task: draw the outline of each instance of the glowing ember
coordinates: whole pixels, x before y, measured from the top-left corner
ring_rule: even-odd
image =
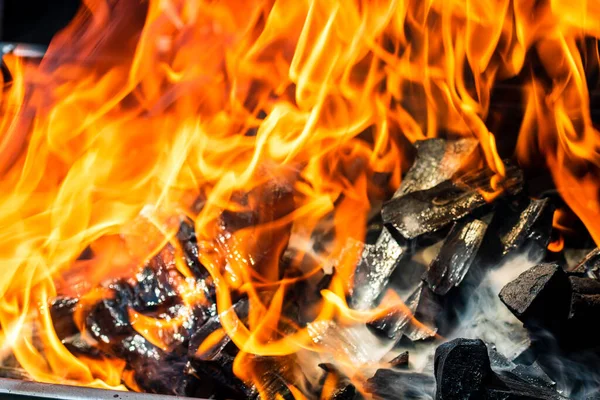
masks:
[[[435,1],[147,0],[87,0],[74,21],[55,37],[40,66],[13,55],[3,57],[12,77],[2,95],[0,135],[0,357],[14,357],[30,378],[38,381],[145,391],[129,366],[108,344],[110,335],[91,323],[119,311],[126,287],[149,287],[131,296],[151,296],[154,284],[167,286],[152,312],[124,306],[122,315],[132,324],[131,347],[142,342],[157,360],[186,340],[182,335],[199,311],[217,308],[220,328],[198,339],[196,357],[207,360],[231,342],[239,351],[231,363],[241,391],[253,387],[265,398],[273,397],[274,379],[264,381],[268,371],[278,370],[275,394],[285,391],[298,399],[308,396],[307,388],[294,384],[303,371],[299,359],[331,360],[362,390],[365,380],[358,366],[378,364],[382,355],[361,350],[359,334],[365,323],[393,310],[433,337],[434,332],[415,318],[397,295],[389,292],[373,310],[352,310],[346,302],[360,251],[347,251],[348,243],[365,240],[367,221],[394,192],[412,161],[412,142],[441,135],[477,137],[481,151],[460,167],[465,171],[488,166],[490,189],[479,194],[489,202],[501,194],[506,171],[497,148],[502,132],[491,132],[486,125],[495,82],[518,76],[524,81],[525,114],[515,150],[520,165],[547,167],[566,204],[584,223],[599,244],[600,135],[592,125],[585,68],[598,63],[597,39],[600,35],[600,8],[595,1]],[[83,355],[59,337],[49,307],[55,298],[75,298],[74,322],[83,344],[102,350]],[[301,289],[304,282],[316,283],[332,266],[336,271],[321,292],[309,295]],[[163,274],[150,284],[144,269],[149,266]],[[323,397],[336,386],[336,377],[327,375]],[[567,234],[559,216],[570,213],[566,208],[555,215],[555,225]],[[562,249],[563,236],[550,244],[552,252]],[[291,304],[303,296],[308,299],[294,311]],[[304,325],[291,317],[302,313]]]

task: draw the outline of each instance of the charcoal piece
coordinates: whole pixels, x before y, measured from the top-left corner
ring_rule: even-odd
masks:
[[[555,331],[560,329],[562,322],[567,318],[571,293],[569,282],[566,274],[559,265],[544,263],[535,266],[524,272],[511,282],[506,285],[500,292],[499,296],[501,300],[517,318],[521,320],[527,328],[541,327]]]
[[[362,310],[371,308],[375,306],[378,300],[383,294],[387,286],[391,275],[396,268],[405,252],[403,248],[390,233],[385,227],[374,245],[364,245],[363,253],[355,271],[353,288],[350,300],[351,307]]]
[[[545,250],[550,240],[554,208],[549,199],[528,199],[522,198],[512,202],[503,203],[497,208],[495,221],[493,221],[491,232],[499,238],[501,245],[501,256],[504,256],[519,249],[526,243],[535,244],[539,250]]]
[[[388,369],[379,369],[372,378],[368,379],[365,385],[366,392],[372,394],[373,398],[378,399],[415,399],[432,398],[435,390],[435,379],[431,375],[413,372],[401,372]]]
[[[206,361],[213,360],[219,356],[227,347],[232,340],[225,334],[219,341],[215,343],[208,349],[200,354],[198,352],[200,345],[212,334],[216,331],[221,328],[220,318],[225,313],[235,312],[241,319],[246,318],[248,311],[248,302],[247,298],[242,298],[229,309],[222,313],[213,315],[201,326],[193,333],[190,339],[188,354],[191,359],[200,359]]]
[[[597,333],[600,326],[600,281],[586,277],[569,276],[569,281],[571,288],[571,296],[567,324],[565,325],[566,335],[564,343],[568,348],[598,346],[597,339]]]
[[[432,338],[436,334],[435,322],[439,313],[440,313],[442,304],[439,297],[425,284],[421,282],[405,302],[409,313],[403,312],[393,312],[382,317],[370,322],[367,326],[377,334],[398,341],[403,335],[412,341],[417,341]]]
[[[136,383],[145,391],[149,393],[164,394],[180,396],[187,396],[196,392],[201,383],[196,376],[184,373],[187,363],[186,358],[171,355],[166,353],[149,342],[139,334],[132,334],[111,345],[111,353],[126,361],[129,369],[133,370]]]
[[[133,306],[137,311],[143,312],[156,311],[159,307],[164,308],[174,305],[178,299],[178,294],[170,283],[166,267],[160,265],[160,262],[151,263],[151,265],[144,267],[140,273],[136,274],[137,284],[132,287],[135,298]],[[159,257],[157,255],[153,260]]]
[[[345,375],[340,372],[333,364],[327,363],[322,363],[317,365],[326,372],[319,382],[319,383],[322,388],[320,398],[334,399],[339,400],[347,400],[354,399],[357,393],[356,388]]]
[[[457,140],[447,140],[438,138],[415,142],[414,146],[417,148],[417,154],[413,164],[404,177],[400,186],[393,196],[394,198],[403,196],[407,193],[429,189],[451,178],[477,149],[478,145],[477,139],[469,138],[465,138]]]
[[[495,191],[490,187],[490,180],[493,175],[489,169],[483,169],[455,180],[447,180],[429,189],[414,192],[392,199],[384,204],[382,211],[382,216],[386,225],[390,225],[406,239],[413,239],[426,233],[436,231],[488,204],[481,192],[491,192]],[[521,170],[516,167],[508,165],[506,169],[506,177],[501,184],[502,193],[499,195],[515,194],[521,191],[523,186],[523,175]]]
[[[200,377],[202,381],[210,381],[213,388],[208,394],[204,394],[204,397],[215,396],[220,399],[249,399],[255,397],[256,391],[254,387],[247,385],[234,375],[233,368],[234,356],[224,353],[220,353],[214,356],[212,360],[203,360],[196,358],[190,358],[185,370],[186,374]]]
[[[527,375],[524,380],[519,374],[505,371],[495,372],[491,367],[487,347],[483,341],[476,339],[467,339],[459,338],[443,344],[436,349],[435,358],[436,400],[461,399],[498,399],[523,400],[527,399],[552,400],[565,399],[553,389],[547,386],[547,382],[531,379]]]
[[[440,295],[444,295],[454,287],[459,285],[467,273],[476,256],[485,235],[489,223],[489,219],[468,219],[456,223],[448,235],[437,256],[432,262],[424,278],[434,292]]]
[[[436,349],[434,365],[436,380],[436,399],[440,400],[447,399],[476,399],[484,397],[486,382],[491,379],[493,373],[491,369],[487,348],[484,342],[478,339],[456,339],[441,345]]]
[[[78,298],[60,297],[53,300],[50,305],[50,313],[54,328],[57,335],[61,340],[68,337],[78,334],[79,330],[76,325],[73,319],[73,315],[79,302]]]
[[[199,252],[196,234],[194,229],[193,222],[186,219],[181,222],[177,235],[178,241],[183,251],[184,260],[190,271],[197,279],[204,279],[209,277],[209,273],[199,260]]]
[[[108,298],[100,301],[95,305],[86,318],[86,327],[92,337],[100,342],[109,343],[116,339],[133,333],[128,314],[127,305],[122,303],[118,300],[113,298]]]
[[[600,279],[600,248],[596,248],[586,255],[584,259],[571,270],[572,274],[577,274],[591,278],[596,279]]]
[[[394,368],[404,368],[408,366],[409,362],[409,353],[408,351],[404,351],[397,356],[388,362]]]

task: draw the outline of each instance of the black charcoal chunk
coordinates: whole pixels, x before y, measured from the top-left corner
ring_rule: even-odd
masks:
[[[57,335],[61,340],[68,337],[78,334],[79,330],[74,321],[74,313],[79,302],[78,298],[60,297],[53,300],[50,306],[50,313],[54,328]]]
[[[475,399],[484,398],[485,386],[493,375],[487,350],[485,343],[478,339],[456,339],[441,345],[436,349],[434,367],[436,379],[436,399],[440,400],[455,399]]]
[[[160,307],[162,308],[174,305],[178,299],[178,294],[170,283],[166,268],[159,266],[153,266],[145,266],[141,272],[136,275],[137,283],[133,288],[135,298],[134,303],[134,308],[141,312],[155,311]]]
[[[400,197],[394,198],[384,204],[382,211],[382,216],[386,225],[390,225],[406,239],[413,239],[426,233],[436,231],[478,209],[488,204],[481,192],[495,192],[490,185],[490,181],[493,175],[489,169],[483,169],[454,180],[447,180],[429,189],[409,193]],[[508,165],[506,169],[506,177],[501,184],[502,194],[515,194],[521,191],[523,186],[523,175],[521,170],[516,167]]]
[[[368,379],[365,385],[366,392],[371,394],[376,399],[415,399],[432,398],[435,390],[435,380],[433,376],[427,374],[412,372],[401,372],[388,369],[379,369],[372,378]]]
[[[408,351],[404,351],[397,356],[388,362],[394,368],[404,368],[408,366],[409,362],[409,353]]]
[[[112,345],[112,354],[125,360],[129,368],[133,370],[136,383],[145,391],[150,393],[186,396],[193,394],[200,384],[195,376],[185,373],[187,359],[166,353],[149,342],[139,334],[133,334]]]
[[[436,400],[473,399],[508,399],[512,400],[523,399],[555,400],[565,399],[550,387],[545,379],[532,379],[539,371],[530,372],[501,370],[497,374],[491,367],[487,346],[480,339],[465,339],[459,338],[443,344],[436,349],[435,358]]]
[[[320,398],[334,399],[339,400],[350,400],[357,397],[357,391],[355,386],[350,382],[349,378],[340,372],[333,364],[324,363],[317,365],[326,372],[325,373],[319,382],[321,389],[321,393]],[[329,383],[326,385],[330,378],[332,378],[333,384]]]
[[[436,333],[435,322],[442,308],[442,304],[439,298],[425,283],[421,282],[413,292],[405,301],[407,308],[404,312],[392,312],[378,319],[372,321],[367,325],[377,334],[398,341],[403,335],[412,341],[418,341],[428,339],[434,337]]]
[[[198,349],[205,339],[206,339],[217,330],[221,328],[221,324],[220,320],[224,313],[236,313],[240,319],[246,318],[248,311],[248,302],[247,298],[243,298],[238,301],[229,309],[219,314],[216,314],[212,316],[200,327],[193,333],[190,339],[189,352],[189,357],[196,358],[203,360],[211,360],[221,354],[231,341],[228,335],[223,335],[223,338],[208,349],[202,353],[198,353]]]
[[[575,274],[585,275],[586,276],[595,279],[600,279],[600,248],[596,248],[586,255],[584,259],[576,266],[570,271]]]
[[[434,292],[440,295],[444,295],[454,287],[458,286],[462,281],[475,259],[488,227],[489,220],[479,219],[468,219],[456,223],[449,233],[442,246],[437,256],[432,262],[424,278]]]
[[[467,138],[456,140],[447,140],[438,138],[415,142],[417,153],[416,158],[413,164],[404,177],[400,186],[393,197],[399,197],[411,192],[429,189],[451,178],[460,168],[463,164],[476,150],[478,146],[478,141],[472,138]]]
[[[549,199],[527,199],[523,198],[511,203],[505,203],[498,207],[496,214],[497,220],[493,224],[493,233],[498,236],[501,243],[501,255],[504,256],[519,249],[526,243],[535,244],[538,249],[544,251],[550,241],[554,208]]]
[[[568,277],[558,264],[543,263],[535,266],[524,272],[502,289],[499,295],[500,299],[510,310],[519,319],[528,327],[541,327],[552,330],[559,329],[568,314],[571,292]]]
[[[385,227],[374,245],[366,244],[354,275],[354,284],[352,294],[350,300],[350,305],[356,309],[369,309],[375,306],[378,300],[383,294],[393,272],[396,268],[405,252],[403,248],[390,233]]]
[[[205,267],[199,262],[199,252],[196,234],[194,228],[192,221],[186,219],[181,222],[177,236],[177,238],[182,249],[185,262],[191,272],[196,278],[203,279],[207,278],[209,274]]]

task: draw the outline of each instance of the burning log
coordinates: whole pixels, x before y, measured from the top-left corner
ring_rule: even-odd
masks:
[[[465,138],[457,140],[448,140],[437,138],[416,142],[414,145],[417,150],[416,158],[413,164],[404,177],[400,186],[393,196],[393,198],[400,197],[412,192],[429,189],[451,178],[460,168],[475,152],[478,146],[477,140],[470,138]]]
[[[440,400],[449,399],[466,399],[470,398],[477,399],[536,399],[551,400],[566,399],[545,384],[522,375],[504,372],[496,373],[492,368],[486,345],[483,341],[470,339],[456,339],[439,346],[436,350],[435,357],[436,399]]]
[[[492,192],[496,191],[489,185],[493,173],[488,169],[482,169],[475,173],[463,176],[460,180],[447,180],[429,189],[409,193],[391,200],[384,204],[382,214],[384,222],[391,226],[407,239],[413,239],[421,235],[438,230],[488,204],[481,192]],[[502,184],[503,194],[515,194],[521,191],[523,186],[523,176],[521,170],[514,166],[508,165],[506,169],[506,177]]]
[[[479,219],[468,219],[464,221],[457,222],[451,230],[443,244],[437,256],[431,264],[424,277],[429,286],[436,294],[443,295],[447,294],[452,288],[459,285],[462,281],[476,257],[477,253],[486,233],[491,215],[485,218]]]
[[[394,270],[395,270],[405,252],[403,248],[385,227],[381,233],[377,241],[374,245],[365,244],[361,259],[358,264],[354,276],[354,282],[352,294],[350,298],[350,305],[356,309],[366,309],[371,308],[376,305],[377,301],[384,291]]]

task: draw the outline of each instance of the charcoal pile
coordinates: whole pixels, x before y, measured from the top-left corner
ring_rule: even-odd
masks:
[[[55,331],[72,354],[125,360],[133,380],[125,384],[147,392],[193,397],[246,399],[259,397],[296,398],[292,386],[299,383],[308,397],[340,399],[543,399],[588,398],[596,393],[589,387],[594,378],[564,374],[561,365],[577,365],[573,372],[598,367],[597,323],[600,319],[600,252],[594,249],[578,264],[568,268],[565,258],[546,251],[552,237],[555,203],[551,197],[530,198],[521,169],[507,161],[505,176],[498,180],[487,166],[476,168],[479,149],[476,141],[468,139],[452,140],[433,139],[417,143],[416,160],[392,198],[384,204],[368,234],[373,240],[349,243],[349,249],[361,248],[347,300],[350,308],[361,314],[378,307],[390,289],[400,296],[405,307],[376,314],[366,324],[367,332],[386,346],[387,352],[375,369],[367,366],[358,374],[351,374],[334,360],[320,363],[309,373],[300,372],[297,356],[257,356],[245,354],[243,358],[254,376],[251,382],[234,373],[239,350],[220,324],[225,314],[217,312],[216,284],[201,262],[197,240],[191,220],[183,219],[176,237],[180,252],[168,244],[131,279],[111,282],[98,289],[103,293],[92,301],[63,297],[55,299],[51,308]],[[235,201],[260,208],[261,212],[224,212],[219,223],[220,239],[226,248],[233,231],[273,221],[294,210],[292,191],[272,183],[256,193],[243,194]],[[281,226],[275,234],[255,231],[257,274],[270,279],[301,276],[294,268],[294,250],[286,247],[292,232],[289,224]],[[493,313],[513,315],[503,329],[522,330],[527,338],[519,354],[503,354],[487,336],[483,322],[467,337],[462,337],[468,322],[474,325],[473,308],[485,290],[492,291]],[[308,326],[310,306],[320,299],[320,291],[329,287],[336,265],[330,275],[323,274],[312,283],[302,280],[290,284],[288,293],[293,299],[280,310],[291,325]],[[193,276],[194,287],[206,300],[189,309],[176,283],[186,280],[175,266],[175,258],[180,256]],[[142,318],[165,320],[183,319],[182,323],[164,327],[158,336],[139,333]],[[249,297],[235,294],[229,312],[233,312],[245,323],[249,316]],[[500,290],[491,289],[497,282],[490,277],[510,264],[520,272]],[[591,356],[583,360],[576,355],[582,348]],[[268,268],[276,258],[280,270]],[[346,347],[361,346],[349,340]],[[525,260],[536,260],[529,269]]]

